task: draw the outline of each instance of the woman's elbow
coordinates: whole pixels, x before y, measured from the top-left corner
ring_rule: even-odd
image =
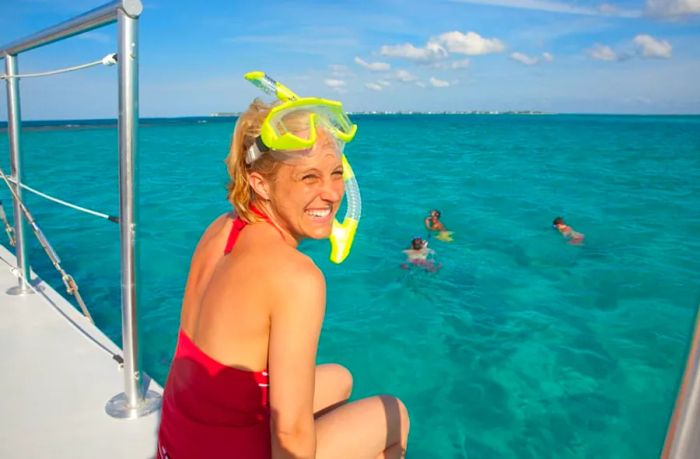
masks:
[[[298,459],[314,458],[316,443],[314,422],[312,417],[309,421],[303,422],[281,422],[273,416],[271,420],[271,437],[272,443],[273,459],[291,458]]]

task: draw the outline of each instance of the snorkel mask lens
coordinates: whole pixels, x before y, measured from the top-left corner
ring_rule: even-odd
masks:
[[[332,136],[345,143],[350,142],[354,137],[356,130],[356,125],[352,124],[342,109],[342,104],[339,102],[315,98],[303,98],[281,104],[272,108],[261,128],[260,136],[264,144],[273,150],[304,150],[312,147],[318,136],[318,129],[322,127]]]

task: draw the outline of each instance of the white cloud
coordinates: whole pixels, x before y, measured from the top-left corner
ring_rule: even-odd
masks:
[[[548,52],[543,52],[540,57],[529,56],[523,53],[518,52],[514,52],[510,55],[511,59],[512,59],[525,65],[531,66],[545,62],[551,62],[555,59],[552,54]]]
[[[457,3],[463,3],[478,4],[510,8],[525,9],[557,13],[593,16],[598,16],[602,15],[622,17],[639,17],[642,12],[635,10],[623,10],[608,4],[603,4],[598,7],[584,7],[559,1],[547,0],[451,0]],[[697,1],[695,0],[673,0],[676,1]],[[658,1],[666,1],[664,0],[655,0]]]
[[[337,77],[335,78],[346,77],[352,75],[352,73],[348,67],[344,65],[336,64],[331,64],[330,63],[329,68],[331,71],[332,76]]]
[[[381,85],[387,87],[385,86],[389,86],[392,84],[388,81],[384,80],[378,80],[377,83]]]
[[[381,62],[377,62],[369,63],[358,57],[355,57],[354,61],[359,65],[369,70],[374,71],[386,71],[391,68],[390,64]]]
[[[458,69],[467,68],[470,64],[470,59],[462,59],[464,60],[450,61],[442,61],[436,62],[430,65],[431,67],[439,69]]]
[[[369,89],[376,91],[381,91],[383,88],[383,86],[377,83],[369,82],[371,83],[366,83],[365,86]]]
[[[417,81],[416,80],[415,85],[422,88],[426,88],[427,87],[426,83],[425,83],[421,81]]]
[[[671,18],[681,18],[687,16],[700,14],[700,0],[646,0],[646,12],[651,16]]]
[[[458,31],[451,31],[432,38],[422,47],[417,47],[410,43],[406,43],[398,45],[382,45],[379,52],[383,56],[407,59],[420,63],[430,65],[436,68],[449,69],[466,68],[469,64],[469,60],[460,60],[443,64],[439,62],[448,58],[451,53],[470,55],[480,55],[499,52],[505,50],[505,46],[498,38],[485,38],[474,32],[463,33]],[[365,67],[377,66],[371,70],[381,71],[388,70],[390,64],[378,63],[368,63],[356,56],[355,62]]]
[[[539,59],[535,57],[528,56],[522,53],[518,52],[513,52],[510,57],[514,60],[528,66],[534,65],[538,63]]]
[[[409,72],[405,70],[401,69],[396,72],[395,77],[399,80],[403,82],[408,82],[415,81],[417,78]]]
[[[633,41],[637,45],[640,55],[645,58],[662,58],[667,59],[672,57],[672,47],[670,43],[664,40],[658,40],[649,35],[641,34],[635,37]]]
[[[454,69],[467,68],[470,64],[470,63],[469,59],[464,59],[462,60],[454,61],[450,63],[450,68]]]
[[[431,61],[446,58],[449,53],[443,47],[436,43],[430,42],[423,48],[418,48],[409,43],[398,45],[383,45],[380,49],[380,54],[384,56],[403,58],[416,61]]]
[[[450,83],[447,81],[442,80],[432,77],[430,77],[429,81],[432,86],[438,88],[449,87]]]
[[[437,45],[444,45],[449,52],[470,55],[480,55],[504,51],[505,47],[499,39],[493,38],[484,38],[474,32],[470,31],[465,34],[458,31],[452,31],[444,33],[433,39],[428,43],[434,43]]]
[[[592,47],[588,51],[589,56],[596,60],[615,61],[620,60],[616,52],[612,50],[609,46],[600,44],[596,44]]]
[[[334,79],[324,79],[324,84],[330,88],[339,92],[345,92],[346,83],[344,80]]]

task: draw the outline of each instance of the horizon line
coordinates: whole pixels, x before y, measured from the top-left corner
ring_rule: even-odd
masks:
[[[452,110],[438,111],[428,110],[424,111],[416,110],[369,110],[367,111],[348,111],[349,116],[358,115],[551,115],[580,115],[603,116],[700,116],[700,112],[696,113],[672,113],[662,112],[658,113],[650,112],[554,112],[535,110],[474,110],[462,111]],[[203,118],[234,118],[240,116],[241,112],[214,112],[206,115],[178,115],[156,116],[140,116],[138,120]],[[108,118],[85,118],[23,119],[22,122],[49,122],[72,121],[118,121],[118,117]],[[0,124],[7,125],[7,119],[0,119]]]

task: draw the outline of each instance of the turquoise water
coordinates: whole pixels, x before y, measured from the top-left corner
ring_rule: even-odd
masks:
[[[356,397],[388,392],[403,398],[412,416],[409,458],[658,458],[682,370],[695,310],[700,298],[700,117],[411,115],[357,117],[359,136],[347,149],[363,193],[364,213],[357,242],[349,261],[338,267],[327,261],[327,242],[301,244],[327,274],[328,308],[319,353],[320,362],[338,361],[354,372]],[[225,171],[223,166],[233,121],[155,125],[140,130],[140,326],[144,368],[161,383],[165,380],[176,337],[179,305],[191,252],[206,224],[228,208],[224,197]],[[116,133],[111,127],[23,132],[25,182],[68,200],[112,214],[118,211]],[[120,322],[117,225],[27,196],[30,209],[79,285],[99,326],[120,343]],[[456,233],[454,243],[430,242],[443,269],[436,273],[401,270],[402,252],[414,235],[423,235],[422,218],[431,207],[441,209],[444,223]],[[568,246],[549,226],[558,214],[587,236],[583,247]],[[60,291],[62,285],[36,244],[29,255],[34,267]],[[10,194],[3,187],[0,196],[7,203]],[[0,145],[7,145],[6,133],[0,133]],[[0,162],[7,172],[7,155]]]

